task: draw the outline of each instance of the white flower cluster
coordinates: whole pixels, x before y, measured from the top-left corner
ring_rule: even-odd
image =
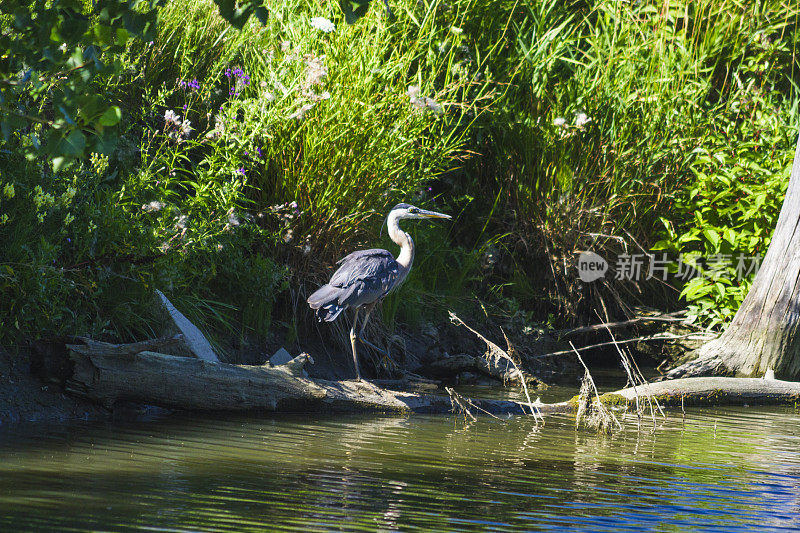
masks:
[[[593,120],[585,112],[581,111],[577,111],[574,115],[574,127],[583,130],[587,124],[588,124]],[[568,124],[566,119],[562,117],[558,117],[553,120],[553,125],[565,129],[572,127],[572,126]]]
[[[153,201],[149,203],[142,205],[141,209],[147,212],[157,212],[164,208],[165,204],[160,201]]]
[[[226,129],[224,119],[219,116],[221,115],[215,115],[215,128],[206,133],[205,137],[211,139],[215,139],[221,137],[225,133]]]
[[[164,115],[165,124],[164,131],[168,133],[169,137],[179,141],[182,139],[188,138],[192,131],[191,122],[188,120],[181,121],[180,115],[178,115],[172,110],[167,110]]]
[[[325,33],[330,33],[335,31],[335,24],[328,19],[323,17],[315,17],[310,20],[312,27],[313,27]]]
[[[576,111],[574,114],[574,124],[569,124],[566,119],[562,117],[558,117],[553,120],[553,125],[560,129],[560,138],[562,139],[576,135],[580,131],[584,131],[586,127],[592,120],[584,111]]]
[[[422,110],[429,110],[438,115],[443,114],[443,109],[441,105],[432,98],[424,96],[419,96],[420,90],[420,86],[412,85],[407,88],[407,94],[412,105],[416,108]]]
[[[328,69],[324,62],[325,56],[316,56],[308,54],[303,57],[303,60],[306,65],[306,77],[301,84],[301,94],[306,98],[313,102],[317,102],[321,100],[326,100],[331,97],[330,92],[324,91],[318,94],[312,88],[323,85],[325,79],[328,75]]]

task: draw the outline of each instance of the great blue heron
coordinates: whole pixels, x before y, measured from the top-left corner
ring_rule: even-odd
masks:
[[[355,309],[350,337],[357,380],[361,380],[357,355],[356,339],[360,340],[369,346],[383,353],[385,352],[362,337],[368,319],[375,305],[403,282],[411,269],[415,252],[415,248],[412,238],[400,228],[399,221],[405,219],[426,219],[430,218],[451,219],[449,215],[423,209],[404,203],[399,203],[391,210],[387,218],[387,225],[390,239],[402,248],[396,260],[388,250],[374,249],[355,251],[339,261],[341,265],[328,282],[310,296],[307,301],[319,319],[328,322],[335,320],[345,309],[351,308]],[[359,311],[363,306],[365,313],[360,330],[356,333]]]

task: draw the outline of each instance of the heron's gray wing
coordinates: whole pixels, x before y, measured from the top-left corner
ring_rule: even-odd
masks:
[[[342,289],[339,298],[339,303],[354,307],[379,300],[385,296],[394,286],[400,275],[400,267],[390,252],[380,249],[373,249],[353,252],[340,261],[341,266],[333,275],[328,285]]]

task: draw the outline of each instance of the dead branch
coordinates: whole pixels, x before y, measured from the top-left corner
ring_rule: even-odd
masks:
[[[693,333],[681,335],[675,335],[667,333],[662,333],[649,336],[645,336],[617,341],[611,341],[584,346],[576,349],[578,351],[582,351],[607,346],[625,344],[636,342],[645,342],[663,340],[677,340],[685,338],[708,338],[708,334],[704,336],[700,333]],[[546,354],[534,355],[533,358],[542,358],[569,354],[573,353],[573,350],[560,350],[562,351],[551,352]]]
[[[632,319],[623,321],[604,323],[553,332],[553,336],[559,339],[578,334],[595,332],[607,329],[615,329],[645,322],[683,322],[685,318],[674,316],[678,312],[666,314],[661,316],[638,316]]]

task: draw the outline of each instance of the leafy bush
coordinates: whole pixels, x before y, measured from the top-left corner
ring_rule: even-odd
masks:
[[[673,214],[670,220],[662,218],[665,229],[664,238],[653,246],[653,250],[664,250],[691,267],[683,273],[690,277],[682,288],[681,296],[687,300],[690,318],[710,328],[718,328],[729,323],[747,293],[770,241],[784,198],[794,154],[796,128],[787,126],[793,121],[791,117],[781,115],[781,109],[774,103],[774,95],[763,94],[752,85],[730,106],[730,113],[715,131],[709,132],[700,148],[695,149],[691,165],[692,179],[676,198],[675,209],[681,214]]]

